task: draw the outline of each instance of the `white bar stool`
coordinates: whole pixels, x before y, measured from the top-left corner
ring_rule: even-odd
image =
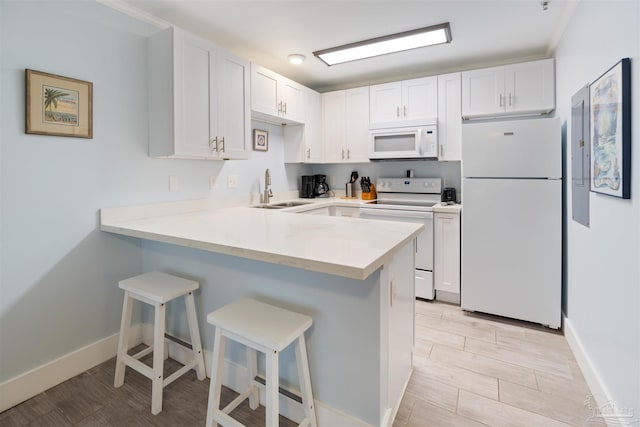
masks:
[[[317,427],[314,403],[311,386],[304,333],[312,324],[312,317],[275,307],[250,299],[241,299],[225,306],[207,315],[207,322],[216,326],[214,344],[208,407],[206,426],[214,426],[218,423],[230,426],[243,426],[228,414],[247,398],[251,409],[257,409],[259,402],[258,389],[256,385],[257,364],[256,349],[266,354],[266,382],[265,386],[266,414],[266,423],[268,427],[279,425],[279,378],[278,365],[279,353],[294,341],[298,374],[305,417],[300,426]],[[220,409],[220,402],[225,343],[226,337],[245,345],[247,350],[248,388],[224,408]]]
[[[119,287],[125,291],[114,381],[114,386],[119,387],[123,385],[126,366],[129,366],[152,380],[152,405],[151,412],[155,415],[162,411],[162,396],[163,388],[190,370],[195,368],[198,380],[203,380],[206,376],[203,354],[196,314],[193,292],[200,287],[197,281],[189,280],[160,272],[151,272],[124,280],[119,282]],[[165,307],[166,303],[181,296],[185,297],[186,312],[191,338],[191,348],[185,347],[194,354],[192,360],[165,379],[163,377],[165,330]],[[134,299],[146,303],[155,307],[154,332],[154,340],[153,345],[132,356],[127,354],[132,310]],[[137,360],[153,351],[153,368]]]

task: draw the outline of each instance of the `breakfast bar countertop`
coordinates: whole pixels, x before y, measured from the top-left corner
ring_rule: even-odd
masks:
[[[249,207],[233,207],[211,208],[201,203],[172,202],[163,204],[124,208],[109,208],[101,210],[100,229],[107,232],[179,245],[281,265],[330,274],[360,280],[364,280],[391,258],[396,251],[413,238],[423,229],[425,225],[406,223],[360,219],[356,218],[308,215],[280,210],[260,209]]]

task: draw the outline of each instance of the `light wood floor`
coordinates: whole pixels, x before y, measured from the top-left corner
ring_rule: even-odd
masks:
[[[414,355],[414,370],[393,427],[436,426],[559,426],[605,426],[601,418],[592,419],[593,413],[585,404],[591,393],[563,335],[544,327],[487,315],[463,312],[459,307],[447,304],[416,301],[416,351]]]
[[[417,301],[416,306],[416,351],[414,359],[414,371],[393,427],[416,426],[546,426],[582,426],[605,425],[589,418],[592,414],[584,404],[590,393],[563,335],[544,328],[490,316],[469,314],[452,305]],[[204,426],[209,380],[197,381],[193,371],[174,382],[165,389],[162,413],[156,416],[150,414],[151,390],[150,381],[131,369],[127,369],[125,385],[117,389],[113,388],[114,358],[33,398],[0,414],[0,426]],[[246,401],[231,414],[240,421],[250,426],[264,426],[264,406],[252,412]],[[173,372],[180,364],[169,359],[166,363],[166,372]],[[232,400],[236,393],[225,389],[223,404]],[[279,425],[287,427],[296,424],[281,416]]]

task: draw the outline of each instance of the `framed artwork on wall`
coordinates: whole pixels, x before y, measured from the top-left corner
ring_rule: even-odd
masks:
[[[261,151],[268,151],[268,132],[264,130],[254,129],[254,150]]]
[[[590,123],[591,151],[590,190],[596,192],[626,199],[630,199],[631,159],[631,111],[630,62],[629,58],[624,58],[603,74],[590,85],[590,100],[591,112]]]
[[[33,134],[84,138],[93,138],[92,101],[92,92],[93,86],[91,82],[79,80],[48,73],[26,69],[26,133]]]

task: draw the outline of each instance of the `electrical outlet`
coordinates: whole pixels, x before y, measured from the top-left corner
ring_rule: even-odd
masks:
[[[215,176],[210,176],[209,181],[209,185],[210,189],[215,189],[217,185],[217,177]]]
[[[170,175],[169,178],[169,191],[172,192],[177,192],[179,189],[179,180],[178,176],[174,175]]]
[[[236,175],[229,175],[228,178],[228,188],[230,189],[237,188],[238,184],[238,176]]]

